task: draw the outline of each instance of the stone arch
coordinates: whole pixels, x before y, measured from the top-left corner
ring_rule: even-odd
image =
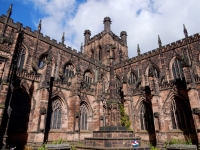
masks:
[[[175,56],[170,60],[169,65],[169,71],[170,77],[172,80],[173,76],[172,66],[176,58],[177,59],[181,61],[181,57],[177,55]]]
[[[81,98],[80,106],[84,104],[84,106],[85,104],[88,110],[89,115],[90,117],[93,116],[93,110],[91,105],[90,104],[88,97],[85,95],[85,96]]]
[[[22,69],[26,67],[26,64],[29,62],[27,60],[30,53],[27,47],[23,42],[22,44],[19,48],[17,52],[17,59],[16,57],[17,61],[17,68]]]
[[[64,75],[64,77],[73,77],[74,76],[76,72],[76,68],[74,63],[70,60],[66,62],[65,62],[62,68],[62,71]],[[70,73],[68,71],[66,72],[66,67],[69,66],[70,66],[71,64],[72,68],[68,68],[67,70],[70,70],[71,73],[69,74],[71,75],[67,74]],[[72,76],[71,74],[72,73]]]
[[[135,112],[134,112],[137,116],[139,113],[140,107],[142,102],[145,101],[146,102],[152,107],[151,101],[146,97],[143,95],[141,95],[138,100],[134,108]]]
[[[16,87],[13,92],[9,108],[8,109],[8,114],[10,115],[10,119],[8,127],[8,134],[7,143],[10,145],[16,144],[18,145],[22,145],[26,143],[27,143],[28,137],[28,128],[30,117],[29,117],[31,110],[31,99],[29,94],[23,89],[19,87],[18,88]]]
[[[68,108],[66,102],[60,97],[58,93],[56,94],[54,93],[51,98],[48,105],[47,124],[46,122],[47,133],[48,132],[50,131],[48,130],[55,129],[59,129],[66,128],[68,125]]]
[[[187,98],[179,93],[178,92],[176,89],[171,89],[168,94],[167,97],[164,102],[161,111],[162,109],[162,112],[168,115],[170,113],[169,110],[171,102],[171,101],[174,97],[178,97],[184,100],[187,99]]]
[[[31,54],[31,51],[28,47],[24,42],[22,42],[22,46],[26,49],[26,54],[24,62],[24,67],[26,64],[26,69],[29,62],[28,59]]]
[[[62,91],[53,91],[52,94],[53,92],[52,97],[52,98],[56,97],[59,98],[64,107],[64,109],[68,110],[69,108],[68,104],[64,95]],[[68,112],[69,111],[65,112],[68,113]]]
[[[147,66],[145,70],[145,76],[148,77],[149,77],[149,70],[152,66],[153,67],[159,72],[157,73],[160,74],[160,70],[158,66],[152,62],[150,62]],[[158,75],[158,76],[159,76],[160,75]]]

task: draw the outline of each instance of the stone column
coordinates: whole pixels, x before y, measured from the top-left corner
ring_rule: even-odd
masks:
[[[191,88],[188,92],[188,96],[192,112],[193,112],[192,116],[193,118],[195,127],[198,140],[198,149],[200,149],[200,128],[199,117],[197,117],[197,113],[198,115],[199,113],[199,109],[200,105],[199,103],[200,99],[199,97],[199,93],[196,88]],[[195,109],[196,110],[198,110],[198,112],[196,113]]]

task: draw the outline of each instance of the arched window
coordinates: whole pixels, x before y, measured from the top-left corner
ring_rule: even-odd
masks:
[[[20,49],[18,53],[17,60],[17,67],[19,70],[23,69],[24,62],[25,58],[25,50],[24,49]]]
[[[91,84],[93,82],[92,79],[92,74],[90,72],[86,72],[84,76],[86,83]]]
[[[62,109],[61,105],[60,100],[57,99],[52,102],[52,106],[51,121],[51,129],[60,129],[61,127],[61,115]]]
[[[191,113],[188,108],[183,101],[179,98],[175,97],[176,98],[172,100],[171,103],[170,114],[171,112],[172,128],[175,129],[190,129],[191,127],[190,118],[192,117],[191,114]]]
[[[140,112],[140,118],[141,130],[153,130],[154,127],[153,116],[151,107],[145,102],[142,102]]]
[[[75,70],[75,69],[72,64],[68,64],[68,66],[67,64],[64,70],[64,74],[66,78],[72,78],[73,77],[75,73],[74,74]]]
[[[42,55],[39,60],[38,65],[39,68],[41,68],[45,66],[46,64],[47,55]]]
[[[135,74],[131,72],[129,78],[129,84],[134,85],[136,82],[136,75]]]
[[[150,66],[149,69],[149,76],[150,76],[154,77],[159,78],[159,73],[156,67],[152,66]]]
[[[173,65],[172,66],[172,70],[174,78],[174,80],[179,79],[181,79],[181,81],[184,77],[183,70],[181,66],[181,61],[177,59],[175,59]]]
[[[81,107],[81,130],[87,130],[87,120],[88,114],[87,116],[88,112],[87,114],[87,109],[86,105],[83,104]]]

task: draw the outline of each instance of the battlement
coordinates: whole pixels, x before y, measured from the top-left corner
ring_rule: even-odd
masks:
[[[124,63],[119,63],[115,65],[115,69],[117,69],[123,67],[132,63],[135,63],[141,60],[146,59],[150,57],[152,57],[156,55],[159,55],[160,51],[162,53],[164,53],[171,50],[184,46],[188,44],[190,44],[196,41],[200,40],[200,34],[198,33],[195,34],[190,36],[186,39],[187,38],[184,38],[175,42],[173,42],[164,46],[163,46],[160,48],[155,49],[144,53],[138,56],[136,56],[124,61]]]
[[[87,44],[89,44],[95,41],[96,40],[98,40],[102,38],[106,33],[105,31],[102,31],[102,32],[98,34],[93,36],[94,37],[91,37]],[[124,43],[122,39],[111,31],[108,32],[110,34],[112,38],[120,43],[120,44],[124,45]]]

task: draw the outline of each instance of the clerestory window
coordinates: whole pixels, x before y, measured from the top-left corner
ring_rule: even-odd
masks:
[[[174,78],[174,80],[179,79],[183,80],[182,79],[184,78],[183,69],[181,66],[181,61],[177,59],[175,59],[173,65],[172,66],[172,70]]]
[[[64,74],[66,78],[72,78],[74,76],[75,72],[74,69],[75,71],[75,69],[72,64],[68,64],[68,66],[67,64],[64,70]]]
[[[46,64],[47,55],[42,55],[39,60],[38,65],[39,68],[41,68],[45,66]]]
[[[136,82],[136,75],[135,74],[131,72],[130,76],[129,77],[129,83],[130,85],[134,85]]]
[[[89,85],[93,82],[92,79],[92,74],[90,72],[86,72],[84,76],[86,83],[90,84]]]

